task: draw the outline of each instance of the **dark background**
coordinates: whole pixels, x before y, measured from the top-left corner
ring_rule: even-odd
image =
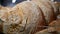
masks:
[[[17,5],[15,4],[22,2],[27,0],[16,0],[16,2],[14,3],[12,3],[12,0],[0,0],[0,4],[3,6],[12,6]]]
[[[53,0],[59,2],[60,2],[60,0]]]
[[[21,2],[25,1],[27,0],[16,0],[16,3],[12,3],[12,0],[0,0],[0,5],[5,6],[13,6]],[[60,2],[60,0],[53,0],[59,2]]]
[[[0,5],[5,6],[11,6],[11,7],[21,2],[25,1],[27,0],[16,0],[16,2],[14,3],[12,3],[12,0],[0,0]],[[59,2],[60,2],[60,0],[53,0]]]

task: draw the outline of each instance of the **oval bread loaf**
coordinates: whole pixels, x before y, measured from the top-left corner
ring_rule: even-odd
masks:
[[[49,24],[50,27],[54,27],[57,32],[60,33],[60,20],[58,19],[54,21]]]
[[[4,30],[3,28],[4,32],[4,33],[9,34],[18,34],[16,33],[21,34],[27,34],[31,33],[31,32],[36,30],[39,29],[37,30],[41,30],[45,28],[41,26],[45,26],[45,21],[44,16],[41,10],[37,5],[30,1],[26,1],[21,3],[20,3],[16,5],[16,6],[12,8],[12,10],[7,12],[4,16],[8,15],[7,16],[6,19],[7,17],[6,23],[3,24]],[[40,26],[42,27],[37,27]],[[33,29],[36,28],[37,28],[37,29]],[[3,17],[2,16],[2,18],[3,18]]]
[[[47,23],[48,21],[48,24],[56,18],[55,15],[54,10],[52,6],[49,1],[50,0],[31,0],[38,5],[41,9],[45,17],[46,21]]]
[[[5,7],[1,6],[0,7],[0,33],[3,33],[3,24],[6,20],[7,14],[6,14],[10,8]],[[1,18],[4,17],[5,17],[6,18]],[[4,15],[5,15],[6,16],[4,16]]]
[[[55,29],[56,28],[50,27],[48,27],[48,28],[41,31],[34,33],[37,34],[58,34]]]

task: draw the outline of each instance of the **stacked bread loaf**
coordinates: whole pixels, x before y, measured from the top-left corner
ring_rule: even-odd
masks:
[[[48,24],[52,21],[56,19],[56,14],[57,10],[55,4],[49,0],[32,0],[34,3],[40,7],[43,13],[47,24]]]
[[[22,2],[11,8],[7,8],[7,7],[0,7],[0,19],[1,19],[1,23],[3,23],[1,24],[1,28],[3,32],[6,34],[35,34],[36,33],[36,34],[40,34],[41,33],[41,34],[44,34],[44,32],[48,33],[51,30],[51,32],[54,32],[57,31],[57,28],[56,29],[53,27],[52,28],[46,27],[45,26],[54,26],[52,24],[55,22],[51,22],[55,20],[57,15],[56,15],[57,10],[56,7],[54,3],[48,0],[31,0],[31,1],[24,1],[24,2]],[[59,18],[59,15],[58,18]],[[48,31],[48,30],[50,30]],[[59,23],[59,22],[58,22]],[[52,24],[51,23],[52,23]],[[50,25],[51,24],[51,25]]]
[[[50,24],[48,25],[48,28],[45,29],[45,30],[42,30],[42,31],[36,32],[36,34],[60,34],[60,13],[58,9],[60,7],[60,4],[59,3],[55,3],[56,9],[57,9],[57,12],[55,13],[57,18],[56,18],[56,20],[54,20],[54,21],[50,22]],[[57,14],[56,13],[57,13]],[[51,27],[52,27],[52,28]],[[50,29],[51,28],[51,29]]]

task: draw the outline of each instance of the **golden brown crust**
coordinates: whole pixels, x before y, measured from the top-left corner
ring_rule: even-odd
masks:
[[[49,27],[49,28],[43,30],[35,33],[35,34],[54,34],[54,33],[56,34],[56,32],[55,32],[55,28],[52,27]],[[53,32],[54,32],[54,33]]]
[[[52,21],[55,19],[54,9],[53,9],[52,5],[51,5],[49,0],[31,0],[38,5],[41,9],[45,17],[46,21],[50,23]]]
[[[12,8],[12,10],[6,13],[8,13],[8,16],[6,17],[9,20],[7,21],[8,23],[4,23],[4,28],[5,28],[5,25],[8,25],[8,26],[6,26],[7,27],[7,30],[5,29],[6,31],[4,31],[6,34],[7,32],[11,34],[13,34],[13,32],[22,33],[23,32],[23,33],[27,33],[28,32],[28,33],[31,33],[33,28],[34,29],[34,31],[39,31],[39,30],[44,29],[43,27],[38,27],[38,26],[45,26],[45,19],[44,19],[44,16],[41,10],[39,9],[39,7],[34,3],[30,1],[25,1],[25,2],[20,3],[16,5],[15,7]],[[17,18],[18,20],[15,21],[17,15],[18,18]],[[16,24],[18,26],[14,27],[15,25]],[[38,28],[35,30],[34,28]],[[12,27],[10,28],[10,26]],[[22,32],[20,32],[21,30]],[[16,22],[16,21],[18,21]],[[11,25],[11,24],[13,24]],[[16,28],[18,28],[16,29]],[[8,26],[9,26],[9,27]],[[14,27],[14,28],[13,27]]]
[[[55,28],[56,31],[59,32],[60,32],[60,19],[59,21],[58,19],[54,21],[49,24],[49,26]]]

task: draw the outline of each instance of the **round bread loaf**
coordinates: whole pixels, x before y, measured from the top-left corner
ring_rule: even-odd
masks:
[[[48,28],[41,31],[34,33],[37,34],[57,34],[56,30],[54,30],[56,29],[52,27],[48,27]]]
[[[38,5],[41,9],[45,17],[46,21],[47,23],[48,21],[48,24],[56,18],[55,15],[54,10],[52,6],[52,5],[49,0],[31,0]]]
[[[10,8],[5,7],[1,6],[0,7],[0,34],[3,33],[3,23],[6,21],[7,13]],[[2,17],[3,17],[3,18],[2,19]],[[5,17],[5,18],[4,19],[4,17]]]
[[[49,24],[50,27],[54,27],[57,32],[60,33],[60,20],[58,19],[54,21]]]
[[[5,34],[6,33],[6,34],[31,34],[31,32],[35,33],[35,30],[36,32],[41,30],[44,29],[45,27],[42,27],[43,26],[47,25],[45,23],[44,15],[43,15],[42,10],[36,4],[31,1],[25,1],[16,5],[16,6],[12,8],[12,10],[11,11],[9,11],[6,14],[4,14],[4,16],[5,18],[4,19],[6,19],[5,23],[3,24],[3,29]],[[5,17],[6,15],[7,17]],[[40,25],[41,27],[39,27]],[[3,16],[2,19],[3,19]],[[6,18],[7,18],[7,19]]]

